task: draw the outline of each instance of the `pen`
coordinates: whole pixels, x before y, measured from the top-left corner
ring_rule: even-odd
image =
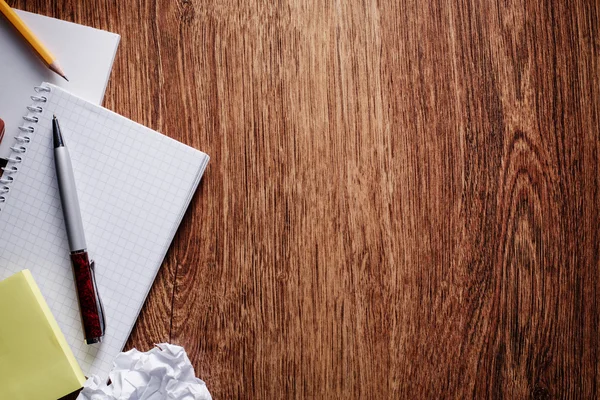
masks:
[[[54,156],[58,185],[67,233],[73,270],[77,292],[83,328],[85,335],[86,344],[100,343],[105,331],[105,318],[102,303],[98,293],[95,277],[95,271],[94,262],[89,260],[79,204],[70,156],[57,119],[54,115],[52,123],[53,129]]]
[[[56,57],[48,50],[18,15],[4,0],[0,0],[0,13],[4,15],[9,23],[11,23],[14,27],[28,43],[48,67],[53,71],[68,81],[68,80]]]

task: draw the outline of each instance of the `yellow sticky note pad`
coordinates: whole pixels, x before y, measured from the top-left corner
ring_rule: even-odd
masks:
[[[76,360],[29,270],[24,270],[0,282],[0,399],[23,400],[54,400],[64,396],[82,387],[85,378]]]

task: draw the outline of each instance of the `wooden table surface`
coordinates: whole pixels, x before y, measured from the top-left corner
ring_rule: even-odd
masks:
[[[212,159],[168,254],[127,346],[148,350],[156,341],[183,344],[215,399],[344,398],[598,398],[600,394],[600,200],[599,169],[600,13],[597,1],[405,1],[215,0],[37,1],[14,0],[15,7],[119,33],[122,38],[104,103],[108,108],[208,153]]]

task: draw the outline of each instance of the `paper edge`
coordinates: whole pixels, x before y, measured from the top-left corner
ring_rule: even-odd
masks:
[[[99,104],[102,105],[104,102],[105,95],[109,80],[111,75],[114,68],[114,62],[116,58],[118,47],[120,43],[121,37],[119,34],[113,33],[116,37],[115,38],[114,48],[112,56],[110,63],[110,67],[104,80],[105,82],[104,87],[102,91]],[[91,29],[95,29],[97,28],[93,28]],[[111,33],[113,32],[108,32]]]

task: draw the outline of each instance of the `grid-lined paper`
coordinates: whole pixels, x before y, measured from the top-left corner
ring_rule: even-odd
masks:
[[[112,365],[113,358],[122,350],[183,215],[200,180],[209,159],[207,155],[98,106],[93,105],[49,84],[52,92],[42,94],[48,98],[47,103],[35,103],[43,107],[43,113],[28,113],[40,119],[37,123],[23,122],[35,128],[18,168],[0,213],[0,280],[26,268],[30,269],[85,374],[95,374],[106,377]],[[53,154],[51,120],[54,113],[57,117],[71,155],[89,253],[95,261],[98,288],[104,303],[107,325],[106,334],[101,344],[85,345],[70,262],[68,245],[56,180]]]

